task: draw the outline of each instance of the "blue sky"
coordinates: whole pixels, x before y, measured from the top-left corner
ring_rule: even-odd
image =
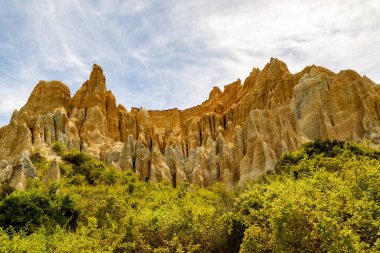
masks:
[[[64,0],[56,1],[32,0],[16,1],[0,0],[0,125],[7,124],[12,112],[25,104],[30,93],[39,80],[61,80],[69,86],[73,95],[89,75],[94,62],[103,67],[107,80],[107,87],[112,90],[118,101],[127,107],[142,106],[148,109],[166,109],[174,107],[185,108],[199,104],[208,97],[209,92],[213,86],[221,87],[239,78],[244,79],[255,66],[261,68],[274,56],[286,62],[292,72],[300,71],[304,66],[313,64],[322,65],[336,72],[342,69],[353,69],[380,84],[380,1],[364,0],[317,0],[311,1],[231,0],[166,0],[88,1]]]

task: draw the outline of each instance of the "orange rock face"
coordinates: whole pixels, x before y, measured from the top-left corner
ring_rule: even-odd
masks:
[[[351,69],[336,74],[322,67],[310,66],[298,73],[292,75],[285,64],[277,59],[273,59],[261,70],[255,68],[243,83],[239,80],[225,86],[223,91],[216,87],[211,91],[208,99],[200,105],[184,110],[176,109],[148,111],[141,108],[132,108],[129,112],[121,105],[116,106],[116,100],[111,91],[107,91],[105,77],[101,68],[95,64],[89,78],[71,99],[67,85],[57,81],[48,82],[42,81],[36,86],[27,103],[20,111],[15,111],[9,125],[0,128],[0,159],[7,159],[16,157],[23,152],[47,146],[56,141],[60,141],[73,148],[87,152],[122,170],[133,170],[144,180],[158,181],[167,180],[176,185],[186,181],[204,186],[220,181],[230,184],[241,184],[248,180],[255,179],[267,171],[272,170],[281,155],[299,148],[302,143],[317,139],[330,139],[380,142],[380,102],[379,89],[368,77],[362,77]],[[0,167],[0,175],[11,175],[9,164],[3,161],[3,174]]]

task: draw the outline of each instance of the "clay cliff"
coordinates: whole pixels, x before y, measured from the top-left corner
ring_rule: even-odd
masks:
[[[111,91],[107,91],[105,77],[101,67],[94,65],[88,81],[71,97],[69,88],[60,81],[40,81],[34,89],[25,106],[20,110],[13,113],[9,125],[0,128],[0,163],[0,182],[14,182],[12,186],[22,188],[19,183],[22,177],[35,177],[35,173],[26,154],[48,148],[52,143],[59,141],[67,145],[68,149],[76,149],[87,152],[111,165],[123,170],[133,170],[143,180],[159,181],[168,180],[174,185],[187,181],[204,186],[220,181],[230,184],[241,184],[250,179],[254,179],[266,172],[272,170],[281,155],[297,149],[305,142],[317,139],[330,139],[380,142],[380,102],[379,89],[373,81],[351,70],[334,73],[322,67],[309,66],[297,74],[290,73],[286,65],[278,59],[272,59],[262,70],[255,68],[243,83],[239,80],[225,86],[223,91],[216,87],[211,91],[207,100],[200,105],[184,110],[175,109],[151,111],[133,107],[129,112],[121,105],[116,105],[116,100]]]

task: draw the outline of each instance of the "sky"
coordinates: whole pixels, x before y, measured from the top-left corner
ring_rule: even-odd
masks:
[[[272,56],[285,62],[292,73],[300,71],[307,65],[317,64],[338,72],[343,69],[353,69],[380,84],[380,0],[318,0],[308,1],[282,0],[129,0],[96,0],[90,1],[78,0],[18,0],[12,1],[0,0],[0,126],[7,124],[13,111],[22,108],[38,80],[60,80],[70,87],[72,96],[88,77],[95,62],[102,67],[107,80],[107,88],[112,90],[118,102],[129,108],[142,106],[147,109],[167,109],[175,107],[183,109],[199,104],[206,99],[213,86],[223,87],[239,78],[243,81],[255,66],[262,69]]]

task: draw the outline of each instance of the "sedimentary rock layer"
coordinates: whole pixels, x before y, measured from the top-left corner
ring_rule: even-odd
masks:
[[[342,71],[336,74],[322,67],[309,66],[297,74],[291,74],[284,63],[276,59],[272,59],[261,71],[255,67],[243,83],[239,80],[225,86],[223,91],[216,87],[211,91],[208,99],[200,105],[185,110],[173,109],[158,111],[148,111],[141,108],[132,108],[129,112],[121,105],[116,106],[116,100],[111,91],[107,91],[105,77],[101,68],[95,64],[90,77],[72,98],[68,86],[58,81],[40,81],[33,91],[26,105],[19,111],[14,112],[9,124],[0,129],[0,159],[9,159],[17,157],[24,152],[32,152],[50,145],[57,141],[65,143],[69,149],[77,149],[89,153],[110,164],[123,170],[134,170],[142,180],[158,181],[167,180],[176,185],[186,181],[204,186],[220,181],[230,184],[240,184],[250,179],[255,179],[267,171],[272,170],[281,155],[299,148],[302,143],[317,139],[330,139],[380,142],[380,105],[379,88],[369,79],[351,70]],[[4,174],[11,176],[10,168],[4,163]]]

